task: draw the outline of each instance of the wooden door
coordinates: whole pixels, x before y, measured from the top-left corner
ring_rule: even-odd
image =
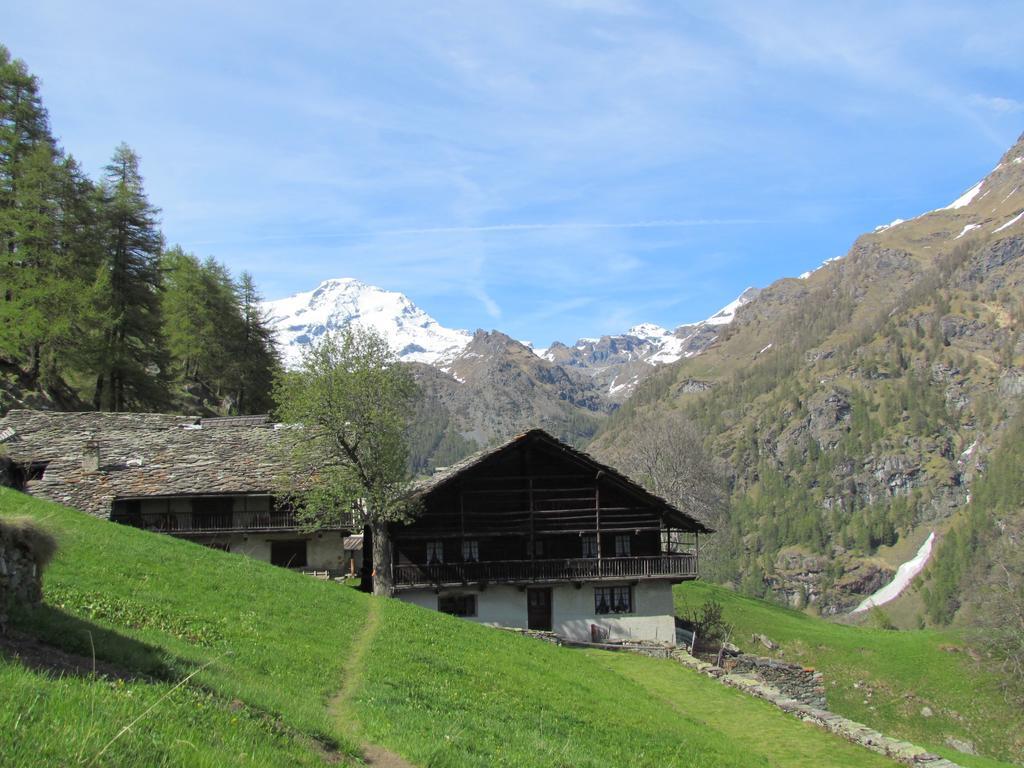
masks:
[[[527,588],[528,628],[534,630],[552,631],[552,592],[551,588]]]

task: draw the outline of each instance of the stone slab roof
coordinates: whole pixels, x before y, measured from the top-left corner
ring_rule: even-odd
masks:
[[[159,414],[82,412],[53,412],[13,410],[0,419],[0,450],[21,465],[47,463],[41,478],[28,481],[27,492],[102,517],[108,517],[113,499],[145,496],[250,493],[271,492],[276,476],[289,469],[284,465],[286,452],[279,448],[285,430],[261,416],[236,419],[201,419],[197,417]],[[83,469],[83,460],[90,442],[98,444],[100,471]]]

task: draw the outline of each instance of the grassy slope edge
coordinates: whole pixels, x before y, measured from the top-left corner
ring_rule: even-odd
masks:
[[[890,735],[910,740],[969,768],[1007,765],[992,759],[965,755],[948,747],[946,737],[973,742],[982,753],[1017,762],[1024,761],[1024,738],[1021,734],[1022,714],[1004,700],[992,677],[967,655],[961,632],[954,630],[893,631],[836,624],[764,601],[739,595],[725,588],[695,581],[675,588],[676,614],[685,615],[712,598],[722,604],[724,616],[734,627],[734,641],[743,650],[764,655],[772,655],[765,647],[750,640],[753,633],[763,634],[780,644],[784,660],[818,668],[826,676],[828,700],[831,710]],[[922,716],[923,708],[931,709],[931,716]]]

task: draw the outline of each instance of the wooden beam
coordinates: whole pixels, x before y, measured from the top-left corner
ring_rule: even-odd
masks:
[[[533,480],[532,475],[529,479],[529,513],[530,535],[529,541],[530,555],[530,559],[533,560],[535,556],[535,512],[534,503]]]
[[[457,486],[458,491],[458,495],[460,515],[460,525],[462,538],[465,539],[465,519],[464,496],[464,492],[460,481]]]

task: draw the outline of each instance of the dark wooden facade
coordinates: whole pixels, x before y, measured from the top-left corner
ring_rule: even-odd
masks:
[[[648,492],[619,473],[539,430],[533,430],[486,454],[479,455],[429,480],[419,492],[423,510],[413,523],[393,527],[392,538],[395,549],[394,578],[397,588],[478,583],[516,583],[656,578],[682,580],[697,577],[697,536],[709,530],[695,519]]]

